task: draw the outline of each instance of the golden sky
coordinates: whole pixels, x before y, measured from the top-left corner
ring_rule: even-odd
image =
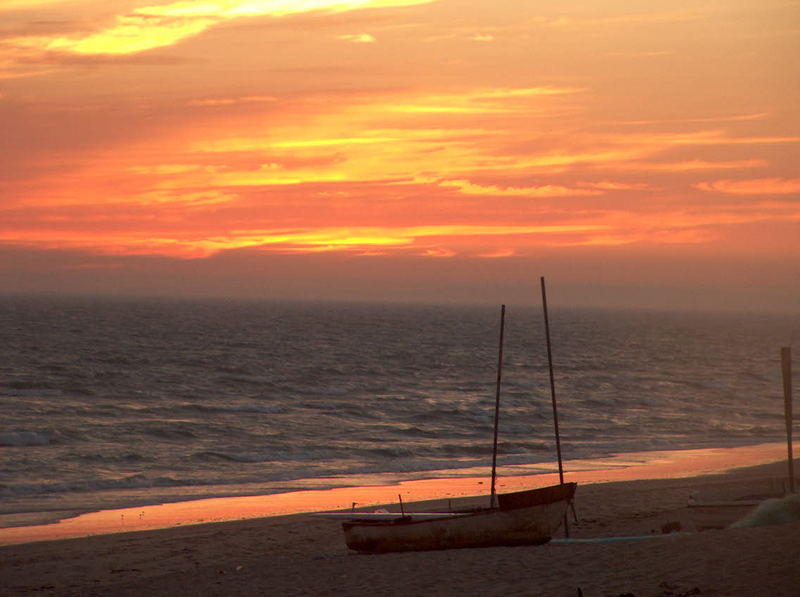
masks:
[[[0,21],[0,292],[33,290],[149,294],[226,294],[273,297],[515,300],[544,273],[574,292],[564,299],[592,304],[585,294],[597,289],[597,304],[681,303],[713,306],[735,294],[739,307],[796,308],[800,294],[800,4],[799,0],[565,0],[561,2],[510,0],[2,0]]]

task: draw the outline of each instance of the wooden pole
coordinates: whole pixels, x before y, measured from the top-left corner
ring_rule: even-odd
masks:
[[[503,357],[504,331],[505,311],[506,307],[502,304],[501,309],[500,329],[497,372],[494,423],[493,453],[492,462],[491,485],[491,507],[496,507],[496,471],[500,406],[500,395],[502,375]]]
[[[552,405],[557,453],[559,474],[560,483],[564,484],[564,477],[560,438],[556,396],[554,378],[554,374],[548,312],[546,295],[545,278],[541,276],[541,288],[543,307],[549,370],[549,374]]]
[[[793,451],[792,428],[793,424],[792,401],[792,392],[791,347],[781,347],[781,355],[783,382],[785,409],[785,419],[787,438],[787,454],[789,478],[789,492],[795,493],[795,488],[793,458]]]

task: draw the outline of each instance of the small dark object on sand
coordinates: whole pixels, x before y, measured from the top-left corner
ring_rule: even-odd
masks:
[[[661,593],[661,597],[688,597],[702,594],[702,591],[697,587],[684,591],[679,590],[677,585],[664,581],[658,586],[665,590]]]
[[[668,534],[672,532],[679,532],[682,528],[682,524],[678,521],[671,521],[673,522],[668,522],[661,525],[661,530],[662,534]]]

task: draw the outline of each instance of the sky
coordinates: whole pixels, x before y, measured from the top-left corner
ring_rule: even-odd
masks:
[[[153,0],[3,0],[0,4],[0,292],[490,303],[535,302],[541,275],[558,305],[798,311],[800,299],[800,0]]]

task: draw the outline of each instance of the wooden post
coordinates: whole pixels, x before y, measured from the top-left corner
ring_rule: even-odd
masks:
[[[785,419],[787,438],[787,454],[789,478],[789,492],[795,493],[795,488],[793,458],[793,451],[792,428],[793,424],[792,401],[792,390],[791,347],[781,347],[781,355],[783,382],[785,409]]]
[[[505,305],[501,305],[501,310],[500,329],[497,372],[496,387],[496,394],[494,420],[494,429],[493,448],[490,503],[491,507],[496,507],[496,466],[497,460],[498,438],[500,403],[500,395],[502,375],[504,334]]]

